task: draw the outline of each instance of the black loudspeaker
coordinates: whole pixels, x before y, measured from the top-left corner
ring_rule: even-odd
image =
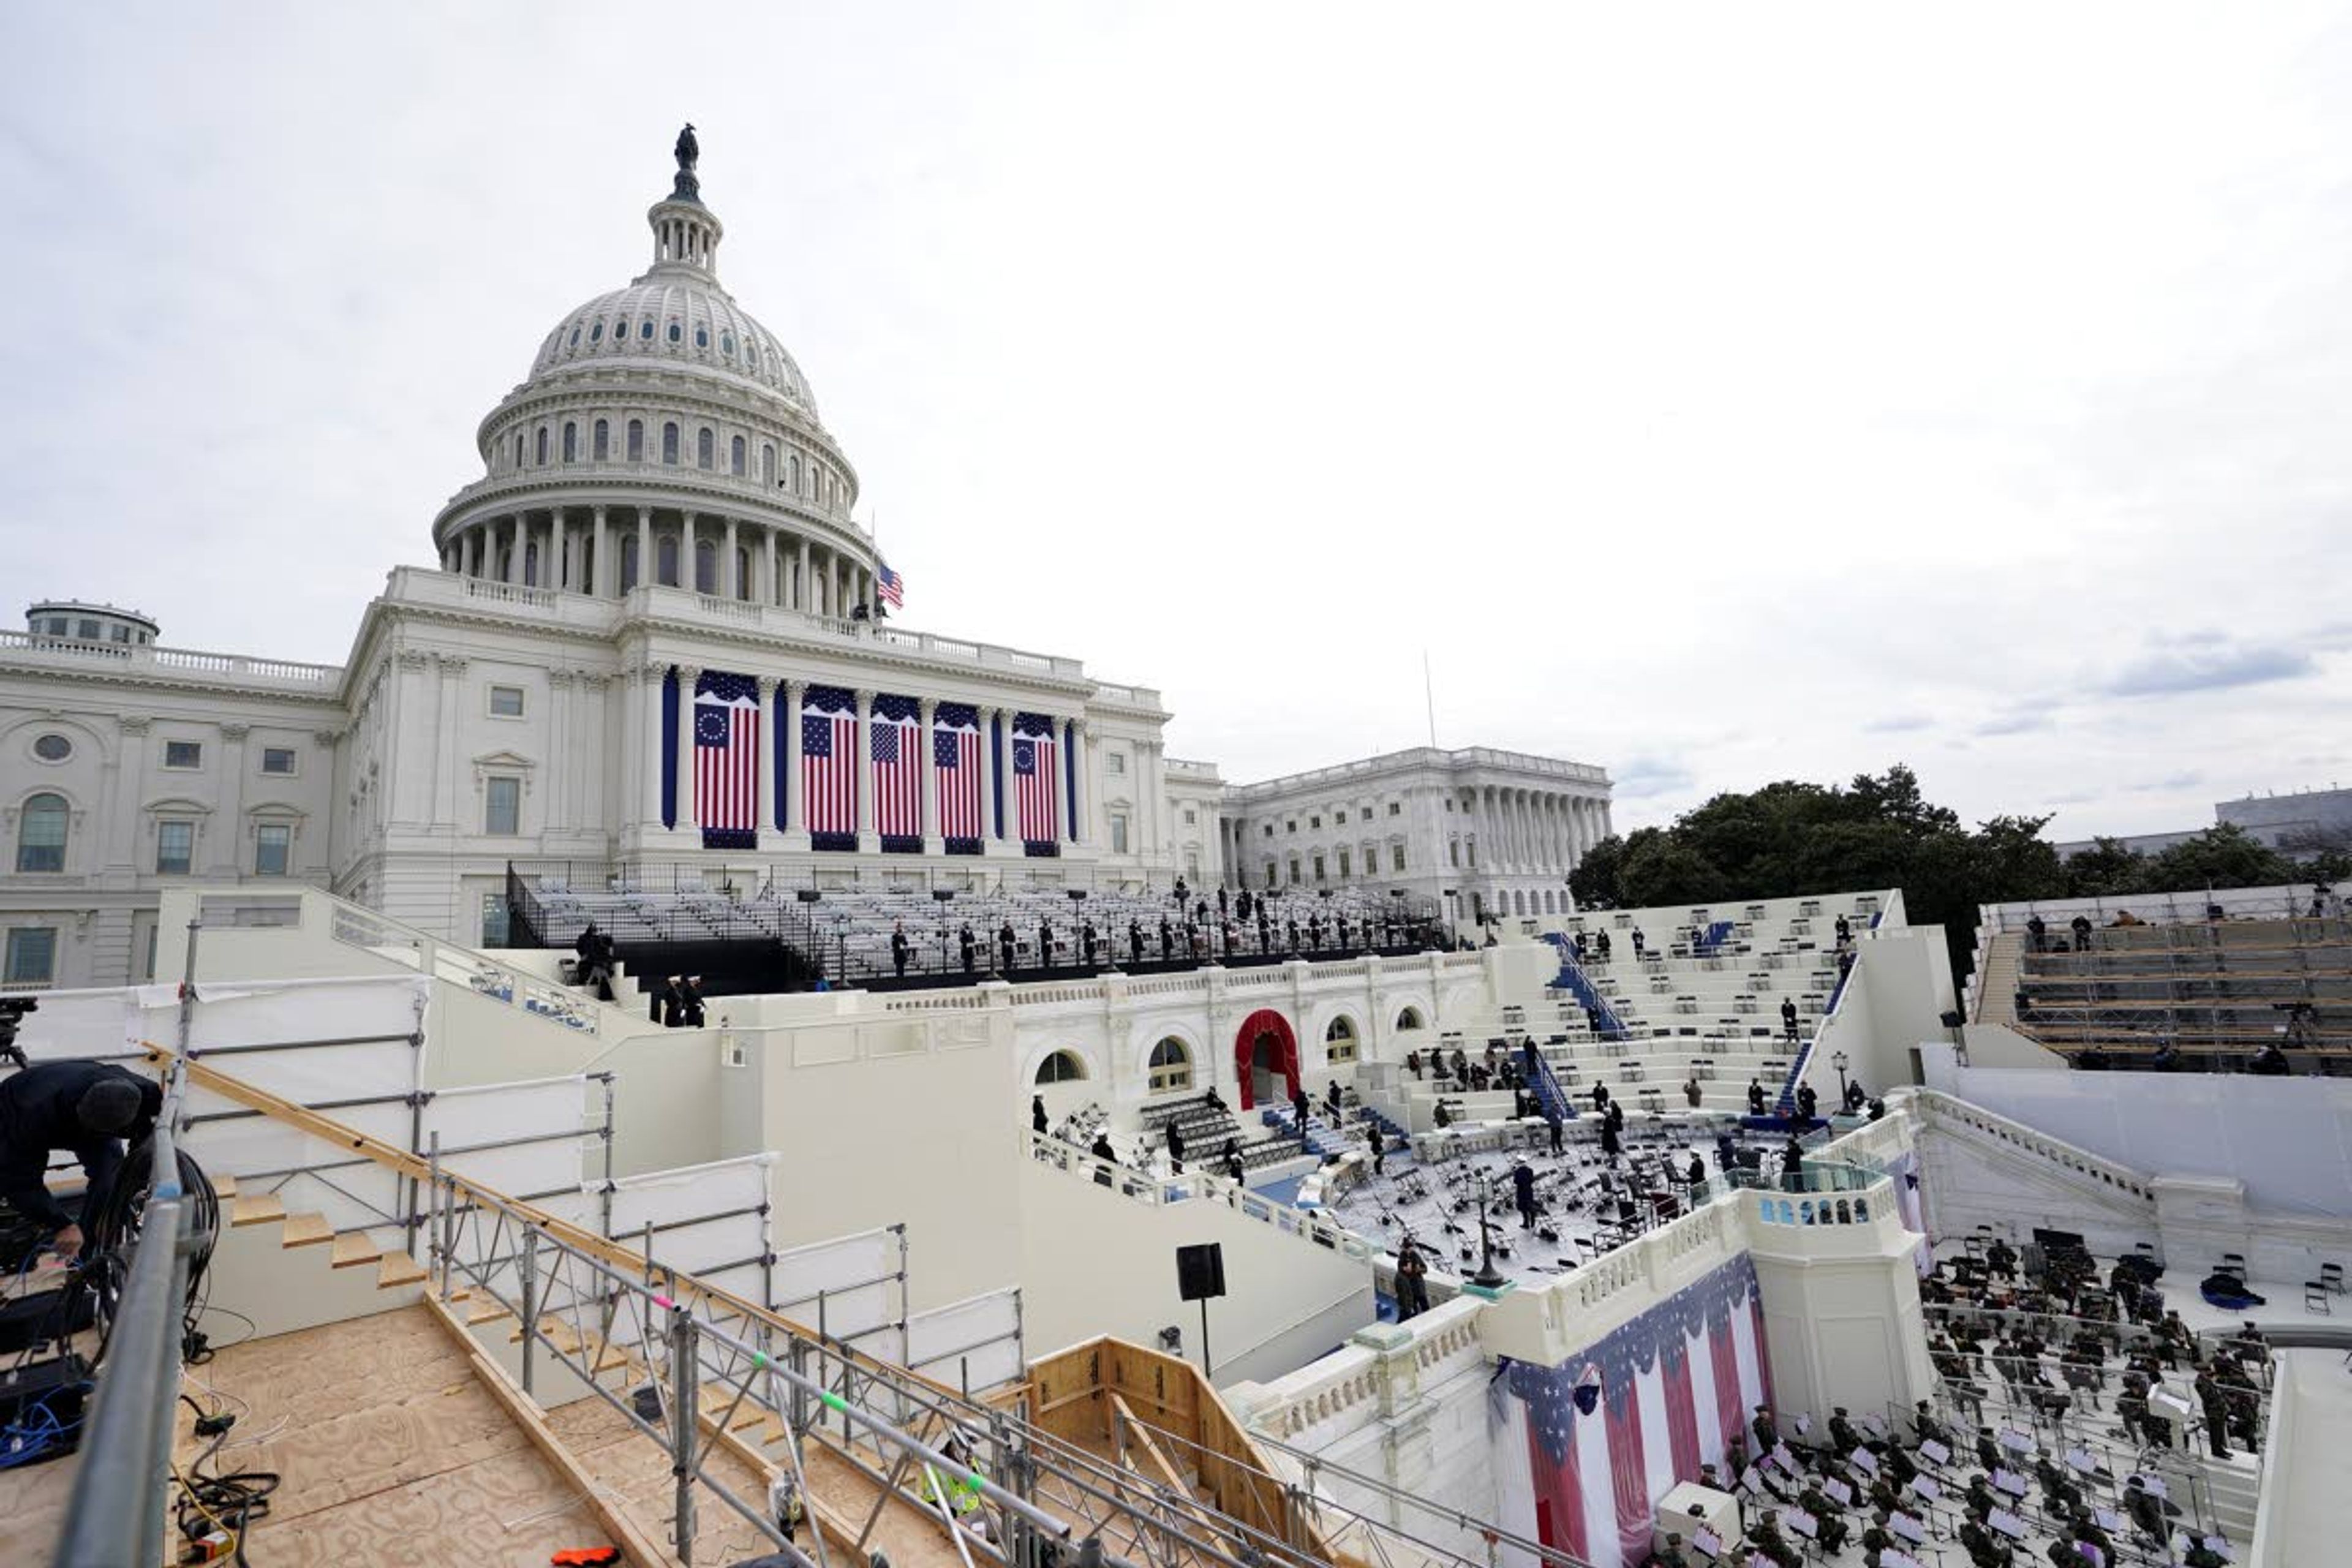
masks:
[[[1221,1298],[1226,1293],[1223,1266],[1221,1243],[1211,1243],[1180,1247],[1177,1252],[1181,1299],[1189,1301]]]

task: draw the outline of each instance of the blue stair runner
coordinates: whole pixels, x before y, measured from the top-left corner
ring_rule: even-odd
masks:
[[[1790,1068],[1776,1104],[1776,1111],[1784,1118],[1795,1115],[1797,1087],[1802,1080],[1822,1026],[1836,1013],[1851,973],[1850,970],[1838,977],[1821,1020],[1812,1032],[1801,1036],[1799,1051]]]
[[[1557,932],[1546,932],[1543,937],[1559,950],[1561,966],[1553,986],[1568,988],[1596,1019],[1596,1030],[1603,1038],[1618,1040],[1629,1037],[1630,1031],[1599,994],[1576,960],[1573,948],[1565,936]]]
[[[1709,925],[1695,945],[1695,956],[1706,957],[1716,954],[1731,935],[1734,929],[1734,922],[1727,921],[1717,921]]]

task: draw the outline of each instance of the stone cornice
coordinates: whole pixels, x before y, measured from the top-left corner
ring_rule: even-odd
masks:
[[[209,694],[341,710],[343,704],[337,688],[304,691],[276,686],[240,684],[196,671],[174,671],[145,666],[92,660],[87,668],[9,659],[0,655],[0,673],[17,679],[53,679],[62,682],[137,691]]]

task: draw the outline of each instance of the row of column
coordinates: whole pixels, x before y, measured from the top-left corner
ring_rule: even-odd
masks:
[[[479,519],[462,527],[442,549],[442,570],[463,576],[520,586],[561,589],[610,599],[623,595],[621,540],[634,531],[636,567],[630,588],[654,580],[658,540],[675,537],[677,548],[674,586],[688,586],[721,598],[775,605],[811,614],[845,616],[849,605],[864,604],[870,614],[878,603],[876,575],[859,561],[801,536],[758,521],[680,510],[677,526],[656,531],[653,507],[598,507],[576,521],[567,509],[517,511]],[[697,572],[698,545],[706,541],[715,545],[715,569],[707,588]],[[739,547],[751,544],[748,558],[739,561]]]
[[[1532,788],[1486,784],[1475,789],[1471,819],[1477,837],[1480,869],[1493,873],[1566,876],[1591,847],[1610,834],[1608,801]]]
[[[651,742],[633,748],[646,762],[640,799],[647,804],[643,819],[649,828],[660,823],[660,792],[666,741],[676,747],[676,831],[697,829],[693,781],[695,686],[703,670],[696,666],[643,665],[634,676],[641,689],[629,706],[633,722]],[[789,757],[801,756],[798,721],[808,682],[758,674],[756,681],[763,729],[759,744],[756,824],[762,834],[773,830],[776,787],[773,723],[789,725]],[[1002,818],[1005,831],[999,834],[997,722],[1010,727],[1015,710],[974,703],[982,743],[980,775],[982,841],[1019,845],[1018,811],[1008,805]],[[1095,837],[1082,830],[1091,801],[1088,729],[1084,720],[1055,718],[1057,739],[1068,735],[1081,798],[1072,811],[1065,775],[1055,778],[1061,840],[1075,845]],[[877,691],[859,689],[853,693],[857,723],[854,758],[860,851],[873,851],[877,835],[871,734]],[[942,853],[938,781],[933,746],[938,700],[918,697],[921,834],[926,853]],[[807,834],[805,789],[786,780],[784,832]],[[673,668],[677,674],[678,710],[674,736],[665,730],[660,713],[664,678]]]

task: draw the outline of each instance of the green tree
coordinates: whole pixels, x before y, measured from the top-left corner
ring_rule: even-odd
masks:
[[[2147,858],[2112,837],[2095,837],[2091,847],[2064,861],[2065,895],[2074,897],[2100,897],[2145,891],[2148,871]]]
[[[1612,834],[1588,848],[1569,877],[1570,890],[1579,909],[1600,910],[1623,906],[1620,879],[1628,840]],[[1657,829],[1643,829],[1646,833],[1655,833]]]
[[[2248,836],[2237,825],[2224,823],[2159,852],[2148,864],[2145,890],[2151,892],[2191,892],[2211,888],[2255,887],[2295,882],[2305,879],[2305,869],[2270,847]]]

